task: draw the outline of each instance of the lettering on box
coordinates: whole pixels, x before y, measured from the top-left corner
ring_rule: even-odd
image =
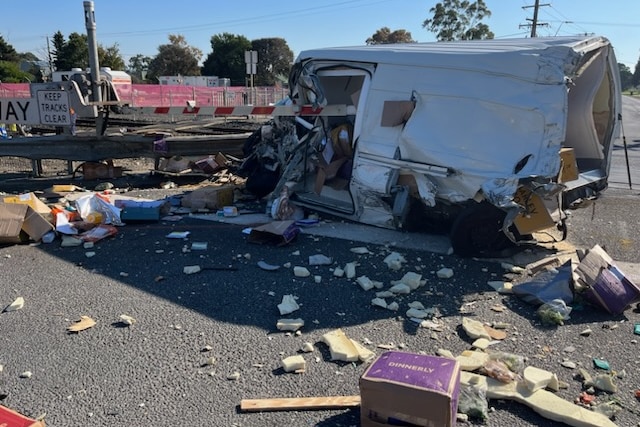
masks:
[[[537,194],[533,193],[528,189],[524,187],[520,187],[517,191],[513,198],[514,202],[524,207],[525,211],[518,215],[514,220],[516,227],[521,234],[529,234],[533,232],[549,228],[555,225],[554,221],[546,208],[542,199]]]
[[[70,125],[71,121],[69,105],[68,93],[64,91],[37,91],[38,107],[40,114],[40,122],[43,124],[55,125],[59,126],[64,125]]]

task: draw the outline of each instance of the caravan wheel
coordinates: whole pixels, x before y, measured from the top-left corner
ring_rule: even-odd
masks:
[[[464,257],[479,256],[483,257],[494,256],[499,256],[505,249],[515,246],[502,231],[503,222],[505,217],[505,212],[488,203],[475,203],[465,208],[456,218],[452,226],[450,236],[452,246],[455,253],[460,256]]]

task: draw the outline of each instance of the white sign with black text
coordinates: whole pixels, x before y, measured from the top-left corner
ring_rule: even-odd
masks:
[[[43,124],[56,126],[71,125],[71,114],[69,106],[69,100],[68,93],[64,91],[51,90],[51,91],[37,91],[38,107],[40,115],[40,123]]]

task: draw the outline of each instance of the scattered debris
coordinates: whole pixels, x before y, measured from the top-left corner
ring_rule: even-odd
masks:
[[[281,315],[286,315],[292,313],[300,308],[296,301],[296,299],[293,295],[289,294],[283,296],[282,301],[278,306]]]
[[[481,375],[462,371],[460,379],[462,384],[472,386],[481,387],[486,390],[486,394],[489,399],[502,399],[513,400],[525,404],[544,417],[554,421],[562,422],[571,426],[582,427],[617,427],[607,416],[579,406],[543,389],[538,390],[532,393],[528,389],[525,395],[518,387],[518,382],[503,383],[491,378]]]
[[[387,266],[389,269],[394,270],[400,270],[403,266],[404,263],[406,263],[406,259],[400,254],[397,252],[391,252],[383,261]]]
[[[437,277],[443,279],[447,279],[453,277],[453,270],[450,268],[443,268],[437,271]]]
[[[347,337],[342,329],[336,329],[326,333],[322,337],[322,341],[329,346],[331,356],[331,360],[335,360],[347,362],[366,361],[370,360],[372,356],[372,352],[353,340]]]
[[[122,324],[126,326],[132,326],[135,322],[136,324],[136,319],[130,316],[123,314],[119,316],[119,319]]]
[[[290,356],[282,360],[282,367],[286,373],[287,372],[304,373],[306,369],[306,362],[302,355],[295,355],[294,356]]]
[[[23,308],[24,306],[24,302],[25,302],[23,297],[17,297],[13,302],[4,308],[3,312],[10,312],[19,310]]]
[[[464,330],[470,338],[475,339],[484,338],[490,341],[491,337],[485,329],[485,325],[478,321],[467,317],[463,317],[462,322],[462,326]]]
[[[353,247],[355,248],[351,248],[350,250],[352,253],[364,255],[365,254],[373,254],[368,248],[364,247]]]
[[[305,277],[309,277],[311,274],[309,270],[305,267],[298,266],[294,266],[293,270],[294,276],[303,278]]]
[[[189,275],[197,273],[198,273],[203,269],[198,265],[192,265],[190,266],[184,266],[183,271],[184,274]]]
[[[290,331],[294,332],[300,329],[304,326],[304,320],[300,318],[294,319],[279,319],[276,325],[277,329],[281,331]]]
[[[263,261],[259,261],[257,264],[260,269],[267,271],[275,271],[279,269],[281,267],[278,265],[269,264]]]
[[[79,332],[93,327],[97,322],[88,316],[81,316],[79,320],[67,327],[67,332]]]
[[[322,254],[317,254],[309,256],[309,265],[313,266],[330,265],[333,263],[333,259]]]

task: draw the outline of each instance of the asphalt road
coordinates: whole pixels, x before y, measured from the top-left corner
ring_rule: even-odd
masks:
[[[635,305],[615,316],[589,306],[574,304],[570,319],[561,327],[543,326],[533,307],[514,296],[497,294],[485,283],[503,278],[526,282],[529,278],[506,274],[499,262],[465,259],[413,248],[410,241],[429,237],[399,233],[385,245],[363,243],[355,237],[337,238],[303,234],[286,247],[249,244],[241,226],[188,218],[179,221],[129,225],[119,228],[116,236],[98,242],[93,249],[60,246],[60,240],[50,244],[0,246],[0,307],[20,296],[26,300],[23,310],[0,314],[0,393],[7,395],[0,403],[34,418],[44,413],[48,426],[151,426],[194,425],[229,426],[359,426],[359,410],[240,413],[240,399],[358,394],[358,380],[367,365],[331,361],[327,346],[320,342],[323,334],[338,327],[380,355],[379,344],[393,345],[404,350],[432,354],[440,347],[457,353],[470,348],[472,341],[460,327],[464,315],[484,322],[508,322],[507,338],[493,348],[526,356],[529,364],[555,372],[567,386],[556,394],[572,402],[583,389],[575,371],[559,365],[565,359],[578,363],[595,375],[592,358],[605,358],[619,375],[616,394],[598,393],[598,402],[616,398],[621,408],[614,421],[620,426],[639,426],[640,404],[632,392],[639,388],[638,336],[633,334],[633,325],[640,322],[640,313]],[[635,263],[638,259],[638,192],[613,186],[602,197],[571,213],[569,241],[583,248],[601,243],[615,259]],[[357,275],[383,282],[386,287],[409,271],[421,273],[428,283],[409,295],[396,298],[401,310],[393,312],[371,306],[374,291],[363,291],[354,281],[333,276],[332,269],[357,260]],[[471,421],[468,426],[558,426],[517,402],[492,400],[488,422]],[[418,327],[403,315],[413,300],[438,309],[442,333]],[[315,352],[303,354],[308,366],[305,374],[286,374],[281,367],[282,358],[297,354],[305,342],[313,343]],[[306,321],[300,336],[277,331],[276,322],[283,317],[299,317]],[[288,293],[297,296],[300,310],[281,317],[276,306]],[[68,334],[65,328],[84,315],[94,318],[96,326],[76,334]],[[389,270],[382,259],[394,249],[408,260],[400,271]],[[334,259],[332,266],[309,266],[308,256],[321,253]],[[206,270],[189,276],[183,273],[184,266],[220,267],[233,266],[232,270]],[[285,263],[310,268],[312,277],[297,278]],[[640,140],[640,131],[625,123],[628,143]],[[256,267],[260,259],[283,267],[270,273]],[[454,277],[439,280],[434,272],[443,267],[453,268]],[[170,231],[190,231],[187,240],[166,238]],[[131,328],[118,323],[121,313],[138,320]],[[207,251],[187,251],[192,242],[208,242]],[[366,245],[372,253],[358,256],[349,249]],[[227,379],[234,372],[240,373],[238,380]],[[589,336],[580,335],[586,329],[593,330]],[[313,275],[321,276],[321,283],[315,283]],[[19,377],[28,370],[31,378]]]

